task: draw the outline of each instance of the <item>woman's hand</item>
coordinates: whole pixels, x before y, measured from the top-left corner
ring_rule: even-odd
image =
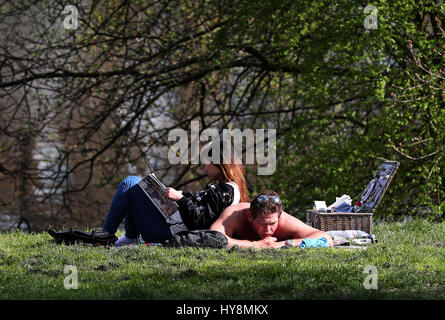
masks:
[[[183,197],[182,192],[183,191],[178,191],[173,188],[169,187],[167,187],[164,193],[164,196],[172,200],[176,201],[182,198]]]

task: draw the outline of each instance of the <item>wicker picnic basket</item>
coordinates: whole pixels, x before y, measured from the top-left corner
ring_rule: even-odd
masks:
[[[376,174],[361,195],[361,200],[362,206],[359,212],[354,213],[332,212],[319,212],[312,210],[307,210],[306,223],[315,228],[323,231],[338,230],[361,230],[370,234],[372,234],[372,218],[374,213],[384,194],[388,188],[399,166],[399,162],[393,161],[385,161],[379,168]]]
[[[324,231],[337,230],[361,230],[370,234],[372,233],[372,213],[343,213],[339,212],[325,213],[309,210],[307,213],[307,218],[306,223],[317,229]]]

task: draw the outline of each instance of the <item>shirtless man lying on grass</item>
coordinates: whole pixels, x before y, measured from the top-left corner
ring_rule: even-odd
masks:
[[[220,216],[212,225],[209,229],[218,231],[224,234],[227,238],[229,247],[235,246],[243,247],[266,248],[279,248],[284,246],[289,247],[293,246],[310,247],[316,246],[333,247],[333,243],[331,237],[324,232],[311,227],[307,225],[298,219],[282,211],[282,202],[275,191],[265,190],[253,199],[252,203],[240,203],[229,207],[224,210]]]

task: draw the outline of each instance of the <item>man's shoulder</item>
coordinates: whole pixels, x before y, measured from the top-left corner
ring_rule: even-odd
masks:
[[[243,210],[248,209],[250,209],[250,203],[246,202],[242,202],[229,206],[235,211]]]
[[[212,230],[223,231],[227,236],[232,236],[238,232],[239,228],[243,228],[247,220],[246,221],[247,212],[249,211],[250,205],[249,203],[237,203],[239,204],[232,205],[228,207],[223,211],[218,219],[214,223],[210,228]]]
[[[280,222],[284,225],[289,226],[287,225],[293,224],[294,226],[297,225],[301,226],[306,224],[299,219],[294,216],[283,211],[280,218]]]
[[[240,202],[241,203],[234,204],[227,207],[224,211],[229,212],[233,212],[248,209],[250,208],[250,203]]]
[[[250,208],[250,203],[247,203],[243,202],[241,203],[235,204],[228,207],[224,210],[221,216],[238,216],[246,214],[249,210]]]
[[[278,237],[278,240],[288,239],[291,237],[296,237],[302,234],[307,233],[309,229],[314,229],[294,216],[283,212],[281,216],[279,221],[279,225],[274,236]]]

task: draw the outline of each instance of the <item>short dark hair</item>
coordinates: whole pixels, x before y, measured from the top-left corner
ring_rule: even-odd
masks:
[[[278,217],[280,217],[283,209],[283,205],[281,200],[277,203],[271,199],[267,198],[261,203],[259,203],[258,198],[263,195],[279,197],[275,191],[269,190],[264,190],[253,199],[250,205],[250,211],[254,220],[259,215],[265,215],[273,213],[278,211]]]

